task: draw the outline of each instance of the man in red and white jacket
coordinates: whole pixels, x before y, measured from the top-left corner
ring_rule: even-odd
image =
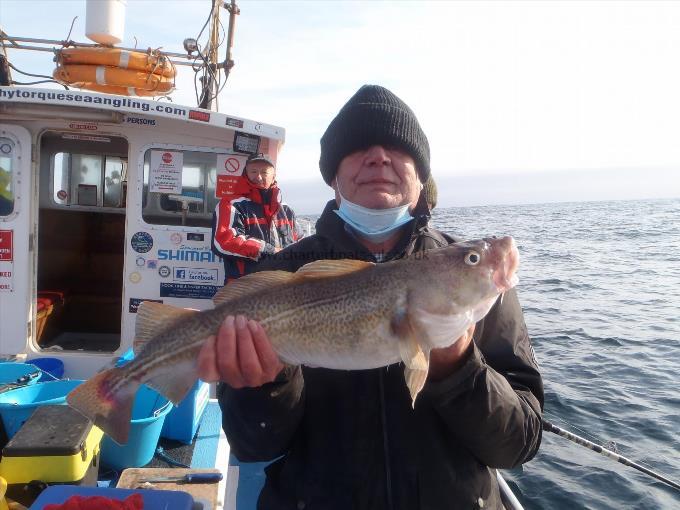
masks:
[[[275,180],[276,172],[273,162],[265,155],[259,154],[248,158],[244,172],[249,184],[249,190],[241,196],[222,198],[216,207],[213,219],[213,251],[222,257],[225,265],[225,284],[232,280],[254,271],[257,262],[263,255],[275,253],[296,241],[298,237],[296,229],[294,213],[291,208],[281,202],[281,194]]]

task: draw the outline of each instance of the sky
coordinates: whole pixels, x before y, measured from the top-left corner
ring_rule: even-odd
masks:
[[[332,194],[318,172],[319,140],[331,119],[361,84],[374,83],[390,88],[414,110],[431,144],[431,169],[439,187],[439,207],[564,201],[680,197],[680,2],[508,2],[241,1],[237,18],[233,56],[236,64],[219,99],[219,111],[285,127],[287,141],[279,157],[278,178],[286,201],[301,213],[318,213]],[[210,10],[210,0],[128,0],[124,46],[157,47],[182,53],[182,39],[197,36]],[[65,40],[74,16],[78,16],[71,38],[85,43],[85,0],[0,0],[0,25],[9,35]],[[9,61],[26,72],[52,74],[52,54],[12,50]],[[183,67],[173,99],[176,104],[196,105],[192,71]]]

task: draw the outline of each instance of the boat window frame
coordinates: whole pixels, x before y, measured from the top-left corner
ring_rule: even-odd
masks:
[[[11,203],[11,209],[7,214],[3,214],[0,209],[0,221],[8,221],[15,217],[18,213],[18,183],[20,171],[17,150],[20,147],[12,137],[4,135],[0,135],[0,157],[10,159],[9,180],[11,199],[4,199]],[[3,156],[2,148],[5,144],[3,140],[7,140],[8,144],[11,144],[10,151],[11,157]]]
[[[123,193],[125,178],[127,167],[127,159],[117,155],[106,154],[76,153],[62,151],[51,154],[50,159],[50,197],[51,203],[59,208],[92,208],[110,210],[116,210],[125,209],[125,205],[126,201]],[[100,161],[98,182],[96,184],[96,204],[82,204],[78,202],[78,196],[75,201],[71,202],[74,196],[73,190],[72,175],[73,171],[72,166],[73,162],[71,158],[75,155],[80,156],[86,156],[96,158],[98,157]],[[121,165],[120,181],[121,195],[118,205],[107,205],[106,201],[107,173],[107,169],[111,160],[119,160]],[[69,191],[66,199],[66,203],[59,201],[55,184],[56,170],[56,159],[58,155],[68,155],[69,161],[68,165],[69,169],[67,179],[67,187]],[[87,188],[95,185],[87,183],[81,183],[77,186]]]
[[[49,177],[47,202],[50,208],[107,213],[125,214],[127,202],[127,190],[128,186],[126,180],[129,175],[129,167],[131,143],[127,136],[119,133],[98,133],[97,136],[115,139],[125,144],[126,151],[124,156],[118,153],[107,152],[103,151],[99,154],[94,153],[90,150],[79,152],[70,152],[62,150],[43,152],[43,140],[45,136],[64,135],[81,135],[72,131],[58,128],[49,128],[42,131],[38,138],[38,149],[40,157],[47,156],[49,160]],[[97,185],[97,205],[81,205],[76,201],[69,203],[63,203],[56,200],[55,175],[55,159],[58,154],[76,154],[82,156],[100,156],[101,160],[100,178]],[[121,199],[118,206],[103,206],[107,157],[122,160],[121,191]],[[69,162],[68,188],[69,192],[68,200],[71,200],[71,162]]]

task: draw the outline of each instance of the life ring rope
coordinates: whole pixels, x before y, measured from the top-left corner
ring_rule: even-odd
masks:
[[[69,47],[56,50],[57,62],[60,65],[85,64],[92,65],[102,65],[142,71],[148,71],[168,77],[175,77],[176,69],[173,63],[158,49],[148,49],[144,51],[133,51],[104,47]]]
[[[120,87],[132,86],[133,87],[161,93],[165,93],[174,88],[174,80],[156,74],[115,67],[74,64],[59,66],[55,69],[53,76],[56,80],[67,84],[82,83],[96,83],[100,85],[108,85]]]

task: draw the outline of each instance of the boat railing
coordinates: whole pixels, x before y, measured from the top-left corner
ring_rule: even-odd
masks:
[[[523,510],[523,507],[499,471],[497,471],[497,478],[499,486],[501,498],[503,505],[506,510]]]

